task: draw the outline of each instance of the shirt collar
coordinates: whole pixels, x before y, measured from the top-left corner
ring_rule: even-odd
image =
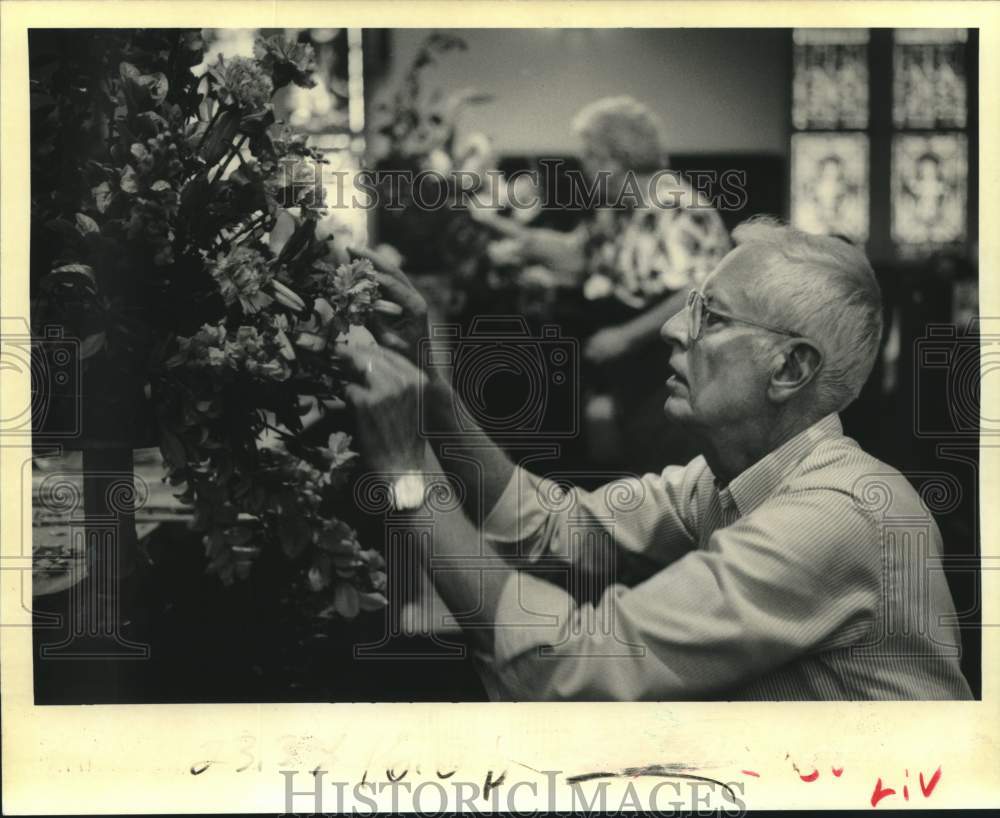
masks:
[[[796,465],[822,440],[842,435],[842,425],[838,415],[832,412],[774,450],[742,472],[725,487],[721,487],[716,483],[723,505],[734,503],[741,516],[751,514],[778,486],[787,473]]]

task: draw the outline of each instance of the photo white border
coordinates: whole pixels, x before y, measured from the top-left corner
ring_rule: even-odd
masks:
[[[867,808],[876,777],[901,793],[904,769],[909,771],[910,802],[893,796],[882,807],[986,807],[1000,805],[1000,571],[983,570],[982,701],[912,703],[344,704],[87,706],[33,706],[31,635],[22,606],[23,543],[30,542],[30,481],[20,481],[27,442],[0,438],[0,543],[0,688],[2,692],[3,803],[6,813],[282,812],[285,808],[282,769],[327,769],[327,779],[356,781],[407,767],[414,782],[434,779],[433,770],[458,767],[457,775],[477,782],[506,770],[505,786],[519,780],[538,782],[541,800],[545,769],[573,773],[688,762],[713,779],[745,782],[742,798],[750,808]],[[415,27],[790,27],[794,26],[969,27],[980,28],[980,225],[980,299],[982,315],[1000,317],[998,207],[991,194],[1000,186],[1000,4],[952,2],[489,2],[84,2],[3,2],[0,112],[0,312],[5,316],[28,316],[29,173],[27,27]],[[990,499],[998,497],[998,449],[981,449],[981,530],[984,555],[1000,558],[999,518]],[[29,379],[0,372],[0,406],[26,406]],[[995,417],[1000,400],[997,378],[983,380],[984,417]],[[930,799],[921,797],[917,774],[928,776],[940,765],[942,778]],[[515,803],[522,809],[543,808],[523,786]],[[218,761],[200,775],[192,775],[191,766],[207,757]],[[793,766],[822,772],[812,783],[803,782]],[[569,808],[569,790],[561,790],[555,807]],[[760,777],[741,776],[742,769],[753,769]],[[826,771],[843,767],[839,779]],[[295,787],[308,787],[300,774]]]

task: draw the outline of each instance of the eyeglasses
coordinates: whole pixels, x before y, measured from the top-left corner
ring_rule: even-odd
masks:
[[[704,327],[704,319],[706,315],[712,315],[735,322],[741,323],[791,337],[800,337],[799,334],[761,322],[751,320],[728,314],[708,306],[704,295],[699,290],[691,289],[687,301],[687,305],[689,324],[688,331],[690,340],[695,341],[701,338]]]

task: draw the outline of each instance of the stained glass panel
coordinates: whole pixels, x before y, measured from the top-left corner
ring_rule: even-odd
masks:
[[[963,241],[966,236],[966,199],[967,181],[966,136],[962,134],[902,134],[894,137],[892,163],[892,203],[891,220],[893,240],[909,255],[945,244]]]
[[[893,88],[893,117],[896,127],[919,128],[965,128],[967,116],[967,97],[965,71],[965,31],[949,29],[903,29],[895,32]]]
[[[793,33],[793,39],[796,44],[866,44],[869,40],[869,30],[865,28],[796,28]]]
[[[903,28],[894,30],[894,38],[896,43],[949,43],[966,42],[968,33],[966,29],[935,28]]]
[[[867,29],[851,30],[797,29],[795,33],[792,119],[796,129],[866,128],[868,121],[868,90]],[[840,42],[834,39],[835,34],[843,31],[864,33],[864,40],[859,41],[856,33],[849,36],[840,35]],[[827,40],[819,39],[818,32],[827,32]]]
[[[865,134],[794,134],[792,138],[792,184],[791,213],[792,223],[801,229],[814,233],[839,234],[860,242],[867,239],[869,226],[868,159],[869,150],[868,139]]]

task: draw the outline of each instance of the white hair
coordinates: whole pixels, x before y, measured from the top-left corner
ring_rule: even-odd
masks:
[[[577,135],[588,141],[600,152],[621,163],[624,169],[639,173],[651,172],[663,168],[666,160],[662,147],[662,126],[660,120],[647,106],[628,96],[618,96],[599,99],[587,105],[577,113],[572,122],[572,128]]]
[[[820,347],[824,362],[816,381],[816,394],[822,414],[840,411],[857,398],[869,376],[877,358],[883,327],[881,292],[871,265],[863,252],[847,240],[839,237],[809,234],[769,217],[756,217],[735,227],[731,236],[737,246],[760,248],[768,254],[757,286],[748,287],[748,295],[763,315],[769,315],[775,324],[810,338]]]

